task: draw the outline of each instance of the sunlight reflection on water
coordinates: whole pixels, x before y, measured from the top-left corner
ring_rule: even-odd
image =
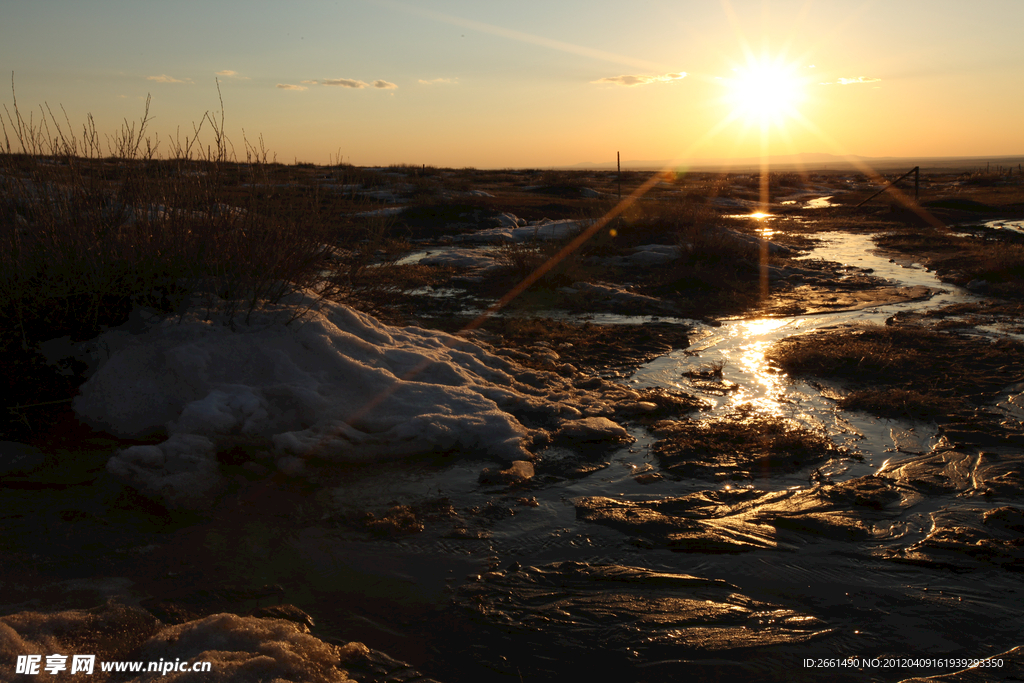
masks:
[[[678,351],[648,363],[634,374],[630,383],[635,386],[661,386],[699,395],[713,406],[701,419],[734,414],[741,409],[752,409],[762,415],[785,419],[815,431],[828,433],[835,442],[865,456],[864,464],[835,464],[835,473],[846,472],[848,477],[868,473],[873,460],[900,448],[927,449],[935,431],[934,425],[917,425],[836,410],[836,400],[847,392],[841,387],[820,386],[789,377],[764,357],[776,342],[796,334],[860,323],[882,324],[886,318],[898,312],[936,307],[969,299],[971,294],[939,282],[935,275],[917,268],[905,268],[874,252],[874,245],[869,235],[820,233],[821,244],[807,259],[824,259],[871,269],[875,274],[902,285],[920,285],[947,289],[929,300],[898,303],[859,310],[790,317],[723,320],[721,328],[701,327],[689,349]],[[705,372],[695,378],[686,374],[705,368],[721,366],[721,384],[707,381]]]
[[[774,318],[738,321],[731,329],[729,337],[751,340],[748,344],[738,347],[734,359],[742,374],[756,385],[756,389],[742,386],[730,396],[729,402],[733,407],[748,404],[756,408],[759,412],[776,417],[783,416],[782,402],[787,390],[785,385],[787,377],[768,362],[764,355],[773,343],[761,338],[782,328],[791,327],[799,327],[801,321]],[[728,352],[723,352],[726,357],[734,355]]]
[[[732,214],[725,216],[726,218],[739,219],[749,219],[757,222],[760,225],[756,229],[757,234],[764,239],[770,239],[777,232],[770,227],[770,221],[778,216],[774,214],[763,212],[755,212],[747,214]]]

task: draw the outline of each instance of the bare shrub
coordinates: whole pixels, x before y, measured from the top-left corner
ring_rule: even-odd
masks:
[[[495,260],[519,279],[524,278],[533,272],[547,260],[543,254],[539,244],[534,242],[503,242],[495,251]]]
[[[134,304],[147,304],[169,312],[178,310],[199,293],[224,299],[229,312],[250,312],[296,291],[317,285],[323,264],[333,250],[313,200],[307,211],[291,215],[271,210],[264,187],[269,169],[264,149],[246,143],[246,165],[230,162],[233,150],[224,132],[223,107],[219,119],[206,113],[191,135],[170,144],[174,159],[155,160],[156,144],[146,134],[149,122],[148,109],[137,123],[124,123],[118,133],[107,138],[106,157],[94,122],[90,118],[79,138],[53,116],[37,120],[23,115],[16,104],[3,116],[5,149],[0,157],[0,314],[20,331],[22,345],[66,334],[85,338],[105,326],[123,323]],[[247,190],[237,191],[241,179],[247,180]]]

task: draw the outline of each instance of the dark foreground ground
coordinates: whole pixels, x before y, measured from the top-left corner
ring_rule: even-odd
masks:
[[[1024,679],[1019,588],[1024,559],[1024,423],[1000,407],[1024,391],[1024,346],[1019,335],[1024,294],[1024,235],[981,223],[1024,218],[1024,189],[1019,176],[926,172],[920,202],[912,209],[880,199],[855,209],[877,186],[844,174],[772,175],[768,223],[747,217],[761,196],[759,179],[742,176],[666,177],[504,307],[500,317],[479,315],[569,242],[499,246],[498,269],[398,264],[401,253],[449,248],[459,236],[493,226],[501,212],[526,220],[599,219],[617,205],[617,179],[603,174],[446,172],[434,169],[344,170],[280,167],[258,191],[285,206],[311,195],[358,236],[340,233],[339,297],[392,323],[472,331],[473,338],[531,368],[554,371],[610,398],[607,416],[627,427],[634,445],[608,431],[538,439],[533,473],[493,470],[461,497],[441,490],[388,498],[385,482],[446,476],[451,460],[339,468],[337,479],[386,492],[373,503],[338,506],[321,487],[254,468],[243,445],[220,454],[234,487],[204,513],[172,512],[113,480],[103,468],[112,450],[127,443],[80,426],[66,403],[82,379],[76,367],[54,372],[11,323],[5,330],[5,377],[16,400],[6,411],[0,496],[0,638],[0,680],[19,679],[5,660],[25,651],[96,652],[111,660],[189,657],[210,649],[261,652],[280,667],[222,664],[222,678],[180,680],[479,680],[874,680],[999,681]],[[931,292],[893,285],[851,265],[800,259],[823,232],[869,232],[891,258],[921,264],[979,297],[957,307],[913,309],[874,326],[840,327],[781,340],[767,354],[780,371],[833,389],[838,412],[909,420],[936,431],[934,442],[906,446],[869,475],[833,480],[822,465],[845,454],[827,437],[751,407],[714,419],[702,418],[700,397],[668,390],[626,395],[618,386],[641,364],[692,344],[692,321],[819,314],[929,298]],[[681,247],[676,260],[638,265],[629,260],[637,246]],[[690,375],[709,394],[736,391],[712,365]],[[618,485],[612,472],[644,447],[647,460]],[[613,325],[599,322],[608,314],[645,317]],[[810,473],[801,487],[781,484],[793,473]],[[954,673],[987,656],[1002,663]],[[647,179],[634,174],[623,185],[627,195]],[[805,201],[826,196],[834,206],[806,208]],[[355,214],[407,206],[384,217]]]

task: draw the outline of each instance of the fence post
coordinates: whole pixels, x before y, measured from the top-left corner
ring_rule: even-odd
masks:
[[[621,202],[621,161],[620,152],[617,151],[617,170],[618,192],[618,198]]]

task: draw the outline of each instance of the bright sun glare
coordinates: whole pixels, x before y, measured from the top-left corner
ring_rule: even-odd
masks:
[[[803,90],[801,81],[792,67],[765,59],[760,61],[753,61],[744,66],[734,68],[735,76],[727,80],[729,91],[728,98],[734,109],[734,115],[741,116],[751,122],[780,124],[786,118],[794,114],[797,106],[803,98]]]

